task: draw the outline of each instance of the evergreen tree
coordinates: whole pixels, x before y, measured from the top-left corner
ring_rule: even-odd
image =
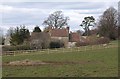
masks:
[[[33,31],[34,32],[41,32],[41,28],[40,30],[39,26],[36,26]]]
[[[90,35],[90,26],[94,26],[95,22],[95,18],[92,16],[87,16],[89,17],[85,17],[80,26],[85,30],[85,35],[88,35],[86,36]]]
[[[28,39],[30,36],[29,30],[24,27],[26,26],[22,26],[20,27],[16,27],[12,32],[10,35],[11,35],[11,37],[10,41],[11,45],[18,45],[23,44],[25,39]]]

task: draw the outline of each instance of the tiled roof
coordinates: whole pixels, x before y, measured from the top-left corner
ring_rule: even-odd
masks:
[[[51,35],[51,37],[68,37],[69,33],[67,29],[52,29],[50,33]]]
[[[80,41],[80,37],[79,33],[70,33],[70,42],[79,42]]]

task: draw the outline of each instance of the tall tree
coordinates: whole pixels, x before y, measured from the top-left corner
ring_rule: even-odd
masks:
[[[40,30],[39,26],[36,26],[33,31],[34,32],[41,32],[41,28]]]
[[[7,31],[6,35],[7,37],[12,35],[13,32],[14,34],[14,28],[12,27],[10,27]]]
[[[29,39],[30,35],[30,33],[28,29],[26,29],[24,25],[22,26],[20,26],[20,38],[22,39],[22,43],[23,43],[25,39]]]
[[[4,40],[4,38],[2,29],[0,27],[0,45],[3,45],[4,43],[5,38]]]
[[[95,22],[95,18],[92,16],[88,16],[87,18],[86,16],[80,25],[85,31],[85,35],[88,35],[86,36],[90,35],[90,26],[94,26]]]
[[[3,35],[1,36],[0,37],[0,45],[4,45],[4,43],[5,39]]]
[[[43,25],[49,26],[55,28],[62,28],[64,26],[68,25],[67,21],[69,20],[69,17],[64,17],[63,13],[61,12],[63,11],[57,11],[53,13],[49,15],[49,16],[43,23]]]
[[[11,45],[18,45],[22,43],[20,38],[20,34],[19,29],[20,31],[19,27],[16,27],[12,33],[11,32],[11,37],[10,41]]]
[[[117,30],[118,34],[118,39],[120,39],[120,0],[118,3],[118,26]]]
[[[12,30],[10,35],[11,37],[10,41],[11,45],[18,45],[23,44],[24,40],[29,38],[30,36],[29,30],[24,27],[26,26],[19,26],[21,27],[17,27],[13,30]]]
[[[99,21],[99,25],[98,29],[99,27],[99,32],[100,36],[104,36],[109,38],[112,39],[116,39],[116,35],[117,37],[116,33],[117,21],[117,10],[115,8],[111,7],[109,8],[105,11],[104,12],[102,16],[101,16]]]

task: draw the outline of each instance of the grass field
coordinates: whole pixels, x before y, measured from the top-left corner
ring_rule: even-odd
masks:
[[[118,75],[118,41],[112,41],[109,45],[105,47],[101,45],[88,46],[84,47],[74,48],[58,49],[50,50],[36,51],[38,52],[20,54],[15,54],[15,56],[4,56],[2,57],[3,63],[14,61],[30,60],[35,61],[50,62],[48,63],[52,62],[52,64],[34,65],[27,66],[23,65],[15,66],[9,65],[4,65],[3,68],[2,73],[3,77],[117,77]]]

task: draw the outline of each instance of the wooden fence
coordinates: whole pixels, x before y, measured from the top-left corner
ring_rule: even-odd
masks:
[[[93,50],[104,49],[108,48],[119,47],[115,45],[116,46],[112,45],[107,45],[101,44],[103,45],[98,45],[84,46],[79,47],[67,48],[59,48],[51,49],[47,49],[33,50],[26,50],[12,51],[4,51],[3,50],[2,55],[9,55],[7,56],[12,55],[16,56],[18,54],[24,54],[22,55],[31,53],[35,52],[39,52],[39,54],[48,53],[46,54],[55,53],[59,53],[72,52],[80,52],[84,51]]]

